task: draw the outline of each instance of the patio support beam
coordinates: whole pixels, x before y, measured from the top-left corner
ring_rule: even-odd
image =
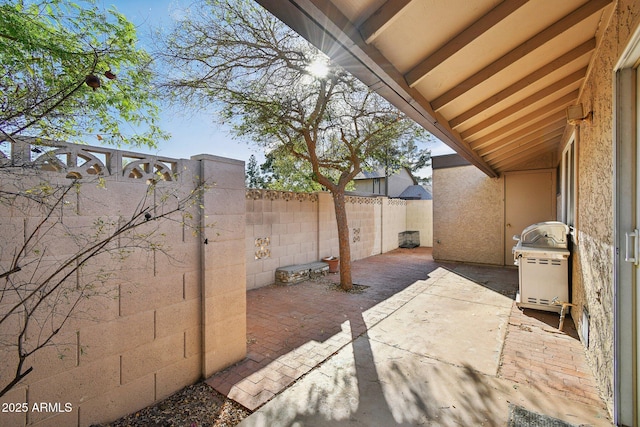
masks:
[[[461,114],[450,121],[450,125],[455,128],[479,114],[529,86],[553,73],[553,72],[587,54],[595,49],[597,39],[593,38],[584,43],[533,72],[506,88]]]
[[[463,48],[525,4],[529,0],[504,0],[481,18],[461,32],[448,42],[405,74],[405,79],[410,87],[416,86],[427,74],[441,63]]]
[[[359,26],[359,30],[363,38],[367,44],[371,44],[379,34],[383,32],[388,26],[392,24],[410,2],[412,0],[390,0],[392,1],[387,1],[379,8],[364,22]]]
[[[549,113],[558,111],[559,109],[563,109],[577,100],[579,91],[575,90],[553,101],[517,120],[515,123],[502,128],[486,136],[493,135],[497,136],[511,130],[513,126],[518,126],[524,123],[530,123]],[[516,108],[512,106],[495,115],[483,120],[482,122],[462,132],[461,135],[465,140],[506,118],[519,112],[524,108],[531,104],[525,104]]]
[[[481,151],[486,154],[507,144],[517,138],[520,138],[533,133],[539,130],[543,130],[555,129],[556,123],[562,123],[566,126],[566,115],[565,111],[561,111],[542,118],[536,122],[499,140],[485,140],[485,139],[474,141],[472,145],[476,151]]]
[[[470,77],[461,82],[452,89],[432,100],[431,105],[434,110],[438,111],[451,102],[462,95],[485,81],[497,73],[503,70],[523,57],[537,49],[570,28],[607,6],[613,0],[591,0],[586,3],[512,50]]]

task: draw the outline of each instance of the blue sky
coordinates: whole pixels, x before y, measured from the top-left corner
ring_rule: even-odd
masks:
[[[172,135],[171,139],[159,143],[158,149],[149,149],[131,148],[132,151],[145,152],[173,158],[188,158],[193,155],[204,153],[247,161],[250,155],[254,153],[260,163],[264,158],[261,147],[234,139],[228,129],[222,127],[216,123],[212,111],[180,111],[163,107],[161,114],[161,127]],[[142,46],[151,49],[148,45],[148,36],[152,28],[171,26],[172,16],[177,16],[193,1],[184,0],[99,0],[98,4],[106,9],[114,6],[138,27],[138,33]],[[450,153],[454,151],[439,141],[430,146],[433,155]],[[419,175],[431,175],[430,169]]]

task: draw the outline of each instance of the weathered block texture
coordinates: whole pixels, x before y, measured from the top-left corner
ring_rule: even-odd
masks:
[[[273,284],[276,270],[280,267],[310,263],[328,256],[338,256],[339,249],[334,207],[332,196],[327,192],[309,194],[253,189],[247,189],[246,194],[246,238],[245,242],[247,277],[247,290]],[[423,246],[432,246],[432,201],[408,201],[378,197],[362,197],[346,196],[346,205],[350,236],[351,259],[356,260],[398,248],[397,234],[408,229],[408,225],[424,234]]]
[[[19,141],[9,157],[0,159],[0,187],[29,195],[66,186],[77,180],[48,221],[46,208],[26,197],[11,204],[0,203],[0,228],[3,238],[0,247],[0,272],[8,271],[21,246],[30,240],[20,271],[11,274],[11,281],[28,286],[44,283],[52,274],[67,275],[56,298],[41,305],[48,309],[35,314],[30,324],[44,326],[28,330],[26,345],[31,346],[64,320],[63,327],[50,344],[29,357],[25,364],[34,370],[0,402],[59,402],[71,404],[72,412],[0,415],[0,425],[88,425],[110,421],[153,403],[246,356],[246,283],[245,248],[245,213],[244,162],[204,155],[188,160],[168,159],[115,150],[47,141],[38,150],[30,150],[35,141]],[[104,253],[82,263],[75,272],[74,256],[115,231],[142,208],[148,214],[140,226],[106,243]],[[0,347],[0,389],[13,377],[17,360],[14,347],[4,345]],[[68,164],[59,161],[45,162],[42,171],[29,155],[50,150],[67,155]],[[2,324],[3,344],[16,337],[22,321],[11,318]],[[19,301],[17,293],[3,294],[0,310]],[[72,162],[91,155],[99,159],[94,168]],[[78,301],[72,316],[65,320],[65,309],[70,309]],[[180,207],[166,219],[157,218]],[[189,198],[194,190],[203,197]],[[206,185],[202,192],[196,187],[205,181]]]

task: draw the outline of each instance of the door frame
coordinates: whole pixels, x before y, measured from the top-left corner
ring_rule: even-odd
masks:
[[[637,121],[637,81],[636,68],[640,59],[640,27],[639,25],[614,69],[614,154],[614,195],[614,336],[614,424],[619,425],[634,425],[640,418],[638,403],[639,394],[638,385],[638,353],[636,349],[639,331],[637,329],[637,312],[639,308],[634,306],[635,293],[634,288],[634,265],[625,261],[626,233],[640,227],[636,222],[636,208],[638,201],[640,188],[636,187],[638,146],[637,133],[640,125]]]
[[[551,192],[550,196],[551,206],[551,220],[557,219],[557,199],[556,195],[557,179],[557,168],[542,168],[540,169],[532,169],[504,172],[503,177],[503,193],[504,197],[503,208],[503,265],[508,266],[513,265],[513,257],[508,255],[510,249],[517,243],[511,239],[513,235],[518,235],[524,230],[522,229],[518,230],[511,227],[512,226],[508,223],[507,212],[508,201],[507,198],[507,181],[509,176],[542,173],[551,173]],[[513,243],[509,246],[512,241]]]

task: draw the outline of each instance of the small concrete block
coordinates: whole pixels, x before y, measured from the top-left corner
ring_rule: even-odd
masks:
[[[319,261],[305,264],[292,265],[278,268],[275,273],[276,284],[283,285],[289,285],[299,283],[306,280],[326,275],[329,270],[328,264],[324,262]]]

